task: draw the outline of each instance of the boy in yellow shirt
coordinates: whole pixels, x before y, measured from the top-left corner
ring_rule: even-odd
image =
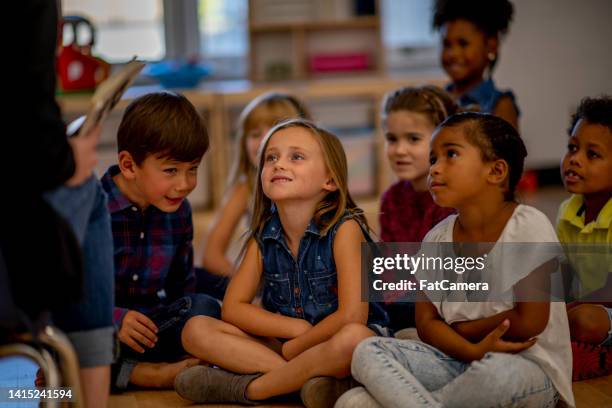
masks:
[[[584,98],[572,118],[567,152],[563,158],[561,165],[562,178],[567,191],[574,194],[560,206],[557,225],[557,232],[561,243],[568,244],[566,250],[568,257],[580,280],[580,296],[586,294],[593,299],[597,299],[598,303],[576,302],[568,305],[568,315],[572,340],[599,345],[612,345],[612,280],[608,284],[608,277],[612,270],[612,205],[612,96],[604,96],[596,98]],[[579,253],[581,245],[590,245],[599,249],[604,248],[603,258],[599,257],[597,262],[591,262]]]

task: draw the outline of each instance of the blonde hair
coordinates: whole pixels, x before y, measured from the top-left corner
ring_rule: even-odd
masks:
[[[261,182],[261,173],[264,163],[266,147],[271,137],[280,130],[292,128],[301,128],[310,132],[320,144],[325,165],[337,187],[335,191],[329,192],[316,207],[313,217],[316,225],[323,236],[348,212],[365,228],[369,230],[368,224],[362,211],[353,200],[348,190],[348,168],[346,156],[341,143],[335,135],[326,130],[319,127],[309,120],[301,119],[291,119],[280,123],[271,129],[261,144],[258,156],[257,181],[255,188],[255,192],[249,238],[255,238],[260,235],[265,224],[272,217],[272,201],[264,194]]]
[[[230,174],[229,183],[230,186],[235,184],[242,180],[245,180],[251,191],[252,189],[255,177],[255,169],[253,165],[250,161],[246,145],[246,140],[250,131],[261,125],[272,126],[286,119],[297,117],[311,120],[311,116],[308,110],[303,103],[293,96],[285,93],[275,92],[270,92],[258,96],[247,105],[240,114],[237,132],[238,136],[238,160],[236,161]]]

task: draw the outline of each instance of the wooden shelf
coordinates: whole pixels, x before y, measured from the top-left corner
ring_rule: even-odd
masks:
[[[336,77],[349,75],[382,74],[385,68],[379,8],[379,1],[375,0],[375,13],[371,15],[351,15],[352,10],[347,10],[353,0],[327,0],[323,3],[319,0],[304,0],[293,14],[272,15],[261,9],[255,9],[258,0],[249,0],[249,78],[254,81],[267,81],[296,79],[300,80],[321,77]],[[316,13],[312,11],[323,4],[333,10],[344,7],[344,12],[337,14]],[[303,15],[297,14],[305,9],[299,7],[306,7]],[[317,19],[314,15],[322,16]]]
[[[307,22],[280,23],[250,24],[249,29],[252,34],[281,31],[288,31],[301,30],[306,31],[313,30],[332,30],[357,29],[369,28],[372,29],[378,29],[380,25],[379,16],[361,16],[345,20],[305,21]]]

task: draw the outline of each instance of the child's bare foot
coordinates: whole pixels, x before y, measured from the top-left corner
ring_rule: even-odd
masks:
[[[151,388],[172,389],[176,375],[184,369],[200,364],[200,360],[196,358],[190,358],[173,363],[153,363],[143,362],[136,365],[130,376],[130,383],[137,386]]]

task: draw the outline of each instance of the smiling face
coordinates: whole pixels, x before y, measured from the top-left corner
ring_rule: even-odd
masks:
[[[445,23],[441,30],[442,42],[441,64],[451,79],[454,84],[467,89],[482,81],[484,73],[489,64],[488,53],[497,53],[497,39],[493,37],[488,37],[472,23],[463,19],[458,19]]]
[[[327,169],[320,144],[311,131],[301,127],[287,127],[279,130],[269,138],[263,154],[263,163],[261,173],[262,188],[265,195],[276,203],[289,200],[312,200],[321,201],[328,192],[335,190],[335,185]]]
[[[120,152],[120,164],[123,176],[127,183],[118,183],[121,190],[131,201],[143,210],[151,204],[163,212],[174,212],[180,207],[186,197],[197,186],[197,171],[201,159],[190,162],[182,162],[167,158],[161,158],[151,155],[147,156],[139,166],[135,164],[127,152]]]
[[[429,189],[435,202],[442,207],[458,208],[464,205],[481,201],[483,190],[489,185],[487,181],[492,163],[483,162],[481,150],[468,141],[460,126],[454,127],[443,127],[434,133],[431,145],[430,162],[431,166],[428,179]]]
[[[405,110],[398,110],[389,113],[385,122],[386,153],[393,172],[402,180],[410,180],[417,191],[425,191],[427,187],[427,176],[429,172],[429,145],[432,134],[435,128],[426,115]]]
[[[576,194],[582,194],[586,195],[600,193],[612,193],[612,132],[606,126],[590,123],[581,118],[576,124],[568,141],[568,149],[561,163],[561,174],[567,191]]]

